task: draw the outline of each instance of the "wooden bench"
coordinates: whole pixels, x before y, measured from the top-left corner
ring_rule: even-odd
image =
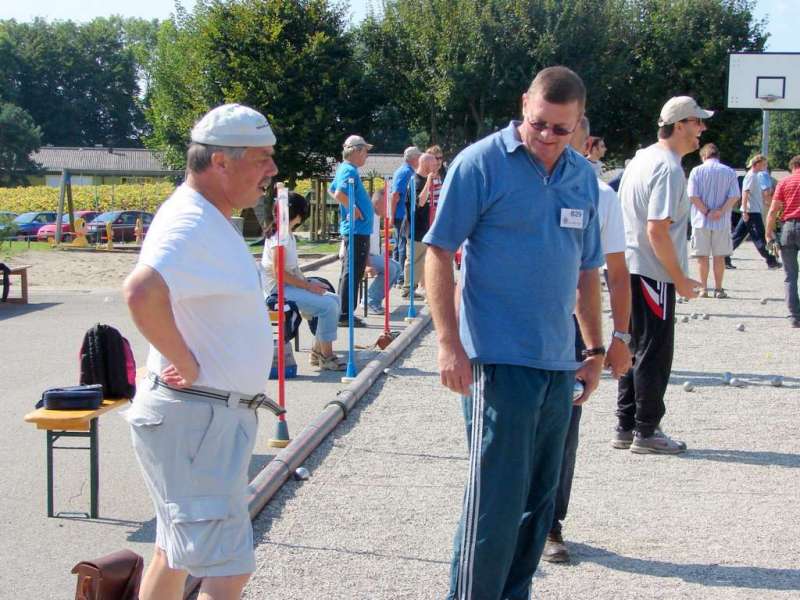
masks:
[[[14,267],[7,265],[10,268],[9,277],[15,276],[19,278],[20,282],[20,292],[19,296],[14,298],[10,297],[5,301],[8,303],[28,304],[28,284],[27,271],[30,267],[30,265],[22,265]]]
[[[90,451],[90,518],[98,518],[99,462],[98,417],[123,406],[128,403],[128,399],[105,399],[97,410],[52,410],[40,408],[25,415],[24,420],[46,431],[47,467],[47,517],[59,516],[54,513],[53,476],[53,449],[85,449]],[[89,447],[55,446],[55,442],[63,437],[89,438]]]

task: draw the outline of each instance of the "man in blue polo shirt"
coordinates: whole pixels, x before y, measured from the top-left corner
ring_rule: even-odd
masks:
[[[354,308],[358,302],[359,283],[363,278],[369,256],[369,241],[373,226],[374,211],[368,194],[363,185],[358,169],[366,163],[368,152],[373,146],[367,143],[362,136],[352,135],[345,140],[343,147],[343,160],[338,167],[328,192],[336,199],[340,206],[340,233],[344,242],[345,259],[343,259],[338,291],[341,299],[340,326],[348,326],[349,288],[349,236],[351,224],[349,220],[349,200],[348,191],[350,178],[354,183],[354,196],[355,202],[353,232],[354,277],[356,296],[353,302]],[[354,316],[354,327],[365,327],[362,320]]]
[[[568,144],[585,108],[585,88],[579,76],[563,66],[541,70],[522,99],[523,118],[467,148],[455,159],[445,179],[435,220],[424,240],[429,246],[426,263],[426,287],[439,343],[439,366],[443,385],[461,394],[470,448],[470,466],[462,516],[454,545],[449,600],[528,600],[532,581],[552,520],[555,497],[576,377],[584,382],[584,394],[575,401],[582,404],[596,388],[603,362],[599,268],[603,262],[598,221],[598,188],[593,170]],[[455,312],[452,256],[463,242],[459,311]],[[582,364],[575,361],[573,311],[577,316],[587,347]]]
[[[404,159],[402,165],[393,173],[391,192],[391,207],[397,242],[392,256],[402,267],[405,263],[409,231],[409,225],[405,215],[410,191],[410,183],[416,172],[422,151],[414,145],[406,148],[403,155]],[[404,283],[404,275],[401,273],[398,283]]]

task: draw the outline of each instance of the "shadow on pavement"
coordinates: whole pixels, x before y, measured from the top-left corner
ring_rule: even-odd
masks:
[[[0,303],[0,321],[14,317],[39,311],[48,309],[61,304],[60,302],[44,302],[40,303],[17,304],[7,303]]]
[[[673,370],[669,380],[669,384],[674,385],[681,385],[686,381],[691,381],[697,387],[701,387],[724,386],[723,379],[725,374],[721,372],[704,372]],[[772,379],[780,374],[776,373],[772,374],[754,373],[742,373],[733,371],[733,375],[744,382],[748,386],[759,386],[770,387]],[[781,376],[782,382],[782,386],[790,388],[800,387],[800,378],[792,377],[785,377]]]
[[[620,555],[607,550],[580,543],[569,544],[573,550],[574,563],[589,562],[611,569],[655,577],[678,578],[688,583],[694,583],[711,587],[733,587],[749,589],[785,590],[800,590],[800,570],[792,569],[782,569],[746,566],[729,566],[714,564],[688,563],[684,564],[654,560],[639,559]]]
[[[298,544],[289,544],[265,540],[259,543],[265,546],[271,546],[304,550],[311,550],[328,552],[346,555],[369,556],[398,560],[402,560],[436,564],[450,564],[450,560],[441,560],[425,558],[417,556],[413,556],[383,553],[372,550],[361,550],[349,548],[336,548],[324,546],[313,546]]]
[[[793,468],[800,468],[800,454],[794,454],[765,451],[751,451],[716,449],[691,449],[679,457],[685,460],[706,460],[729,463],[736,463],[763,466],[779,466]]]

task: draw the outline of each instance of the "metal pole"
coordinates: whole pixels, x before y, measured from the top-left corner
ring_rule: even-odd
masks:
[[[57,211],[56,229],[55,236],[55,243],[58,244],[61,242],[62,232],[62,221],[66,188],[70,177],[68,170],[64,169],[62,173]]]
[[[355,202],[354,179],[349,177],[348,182],[348,300],[348,323],[349,335],[348,360],[344,380],[349,380],[356,377],[357,373],[355,364],[354,351],[354,298],[355,294],[354,241],[355,211]]]
[[[768,110],[762,110],[762,148],[761,152],[765,157],[769,157],[769,137],[770,115]]]
[[[99,484],[99,447],[98,424],[98,418],[91,419],[90,430],[90,518],[94,519],[98,518],[99,508],[98,496]]]
[[[415,175],[412,173],[410,184],[410,211],[409,215],[410,223],[410,232],[407,252],[409,252],[408,258],[409,262],[409,298],[410,300],[406,320],[408,321],[413,319],[417,316],[414,301],[415,290],[416,286],[414,269],[415,255],[415,216],[417,199]]]

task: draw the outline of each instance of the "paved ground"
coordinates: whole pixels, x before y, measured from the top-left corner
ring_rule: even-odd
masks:
[[[564,531],[576,560],[569,566],[542,565],[534,582],[534,598],[547,600],[580,598],[603,599],[635,598],[747,600],[800,597],[800,448],[796,429],[800,418],[800,369],[798,357],[800,330],[790,330],[782,301],[782,272],[768,272],[749,244],[737,251],[739,270],[726,274],[731,300],[700,300],[678,307],[679,317],[699,311],[713,316],[677,324],[677,349],[664,428],[688,443],[690,451],[682,457],[639,456],[608,447],[613,420],[615,382],[607,378],[585,409],[572,504]],[[374,389],[352,416],[310,458],[311,480],[288,483],[256,521],[258,569],[247,590],[249,600],[407,600],[444,598],[451,539],[458,516],[467,466],[463,427],[457,399],[438,385],[435,337],[430,331]],[[726,370],[744,378],[747,386],[738,390],[721,384]],[[783,388],[771,387],[768,380],[777,373],[784,376]],[[681,386],[688,379],[696,384],[695,392],[685,392]],[[734,327],[741,322],[747,327],[743,333]]]
[[[152,508],[130,447],[129,429],[118,413],[103,417],[100,422],[100,519],[70,518],[46,519],[45,486],[45,434],[23,421],[23,416],[30,411],[44,388],[78,383],[78,351],[83,333],[97,321],[117,326],[131,342],[139,365],[144,365],[147,345],[134,328],[118,289],[55,290],[32,268],[31,302],[28,306],[0,305],[0,395],[6,428],[0,439],[4,481],[0,495],[0,591],[0,596],[29,599],[64,599],[74,594],[74,577],[69,571],[75,563],[127,547],[149,558],[155,531]],[[338,381],[342,373],[319,372],[307,364],[307,354],[312,338],[305,324],[301,325],[301,352],[296,356],[301,375],[287,383],[288,422],[291,435],[295,435],[345,386]],[[56,477],[56,510],[70,514],[89,511],[88,452],[55,452]],[[266,444],[274,432],[274,417],[262,412],[259,436],[250,470],[252,477],[278,452]],[[369,317],[369,329],[356,330],[356,345],[372,345],[382,330],[384,317]],[[403,330],[407,306],[403,304],[392,316],[392,330]],[[339,262],[314,272],[334,282],[338,280]],[[364,365],[375,355],[372,350],[357,350],[357,364]],[[346,329],[339,329],[340,338],[335,344],[336,350],[346,350]],[[75,288],[91,288],[91,283],[76,277]],[[276,382],[269,383],[268,391],[276,398]],[[399,291],[394,290],[394,303],[400,303]],[[70,439],[64,444],[81,445]]]

